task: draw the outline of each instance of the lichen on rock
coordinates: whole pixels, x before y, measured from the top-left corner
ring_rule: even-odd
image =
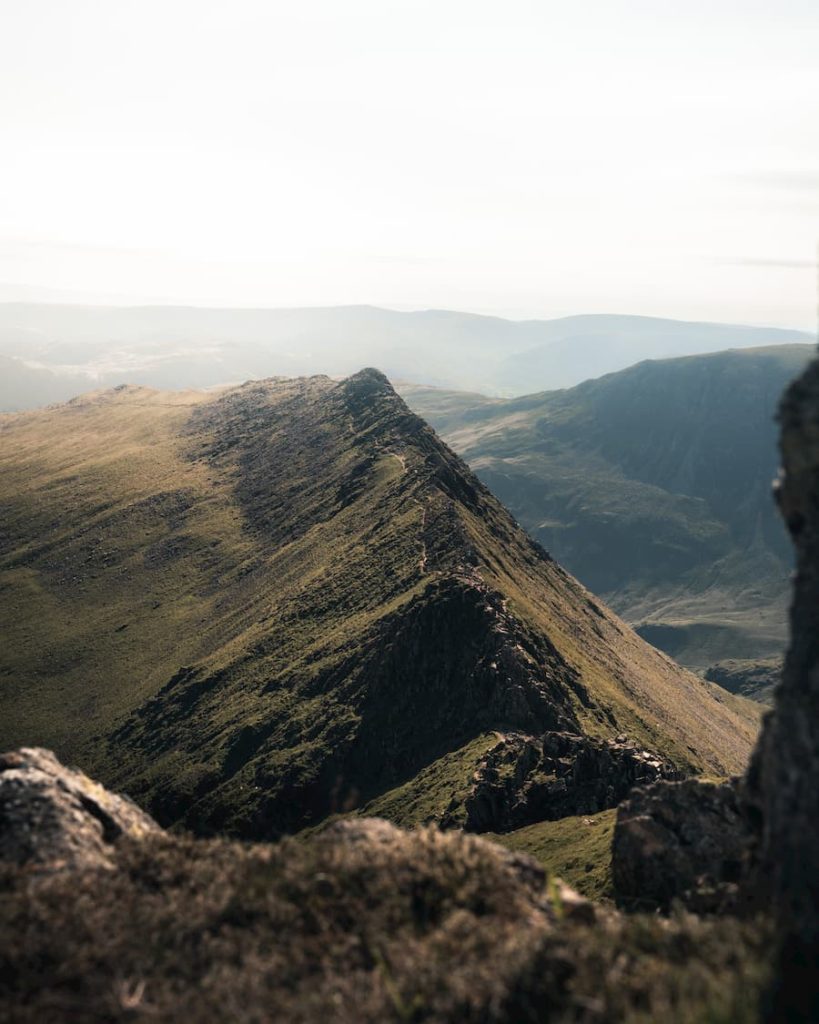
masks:
[[[50,751],[38,748],[24,748],[0,755],[0,863],[25,867],[35,872],[82,868],[111,868],[114,848],[121,836],[139,837],[160,830],[155,822],[127,798],[112,793],[80,772],[64,767]]]

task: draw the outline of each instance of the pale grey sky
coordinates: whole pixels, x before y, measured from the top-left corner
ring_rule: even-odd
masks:
[[[0,298],[55,294],[275,306],[369,303],[403,308],[448,307],[520,317],[615,312],[811,327],[815,318],[815,257],[819,226],[819,4],[814,0],[503,0],[0,0]]]

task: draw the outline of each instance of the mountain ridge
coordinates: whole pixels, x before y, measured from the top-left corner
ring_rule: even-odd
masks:
[[[794,330],[608,314],[584,314],[552,320],[514,320],[450,310],[399,311],[370,306],[270,309],[151,306],[120,307],[0,303],[0,354],[65,374],[84,374],[104,387],[126,382],[170,389],[211,386],[279,375],[298,376],[322,372],[345,377],[365,365],[379,365],[393,378],[508,395],[570,385],[628,366],[643,358],[711,351],[735,344],[809,341],[810,335]],[[0,391],[0,410],[11,408],[20,396],[12,388]]]
[[[93,395],[46,411],[5,417],[0,425],[0,464],[7,487],[0,496],[7,524],[0,566],[9,649],[1,660],[3,745],[49,744],[136,797],[164,822],[257,838],[294,830],[387,793],[448,756],[456,756],[458,777],[468,784],[475,761],[459,751],[494,731],[565,732],[612,740],[622,733],[686,771],[729,773],[741,769],[757,727],[752,706],[690,676],[640,640],[532,541],[470,471],[398,397],[382,373],[367,369],[340,383],[323,377],[255,382],[218,392],[169,394],[132,387]],[[56,698],[62,715],[79,723],[68,736],[53,718]],[[21,686],[28,693],[25,713],[14,703]]]
[[[502,401],[403,384],[398,389],[443,435],[546,547],[654,643],[698,669],[728,657],[769,657],[782,651],[791,556],[787,540],[770,498],[770,483],[778,469],[773,414],[779,393],[813,354],[813,345],[735,350],[663,361],[648,361],[569,389]]]

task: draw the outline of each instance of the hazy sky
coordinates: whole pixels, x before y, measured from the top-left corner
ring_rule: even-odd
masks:
[[[297,305],[368,303],[404,308],[447,307],[516,316],[553,316],[581,312],[624,312],[810,327],[816,320],[815,260],[819,226],[819,0],[561,0],[287,0],[0,0],[0,299],[56,294],[220,304]]]

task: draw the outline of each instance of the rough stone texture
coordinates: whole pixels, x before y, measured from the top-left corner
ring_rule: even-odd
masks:
[[[517,733],[506,734],[482,759],[477,768],[471,791],[465,802],[466,830],[505,832],[534,822],[584,814],[592,814],[616,806],[638,784],[678,776],[675,768],[657,756],[630,744],[625,736],[613,741],[602,741],[566,732],[548,732],[537,738]]]
[[[111,793],[78,771],[65,768],[50,751],[37,748],[23,748],[17,751],[0,755],[0,863],[25,866],[37,871],[85,868],[106,868],[111,866],[114,845],[122,835],[137,836],[160,830],[155,822],[128,799]]]
[[[758,832],[759,886],[772,900],[780,937],[779,963],[770,1012],[770,1020],[819,1020],[819,362],[814,362],[786,393],[780,408],[783,473],[778,492],[781,511],[796,548],[797,568],[791,612],[791,643],[786,658],[782,683],[777,692],[774,712],[767,720],[748,774],[747,791]]]
[[[618,809],[612,848],[612,872],[615,896],[618,903],[628,909],[668,909],[673,901],[679,901],[697,912],[710,912],[728,909],[735,904],[740,880],[746,872],[751,835],[738,795],[736,782],[716,784],[687,780],[682,782],[660,782],[645,788],[638,788]]]

